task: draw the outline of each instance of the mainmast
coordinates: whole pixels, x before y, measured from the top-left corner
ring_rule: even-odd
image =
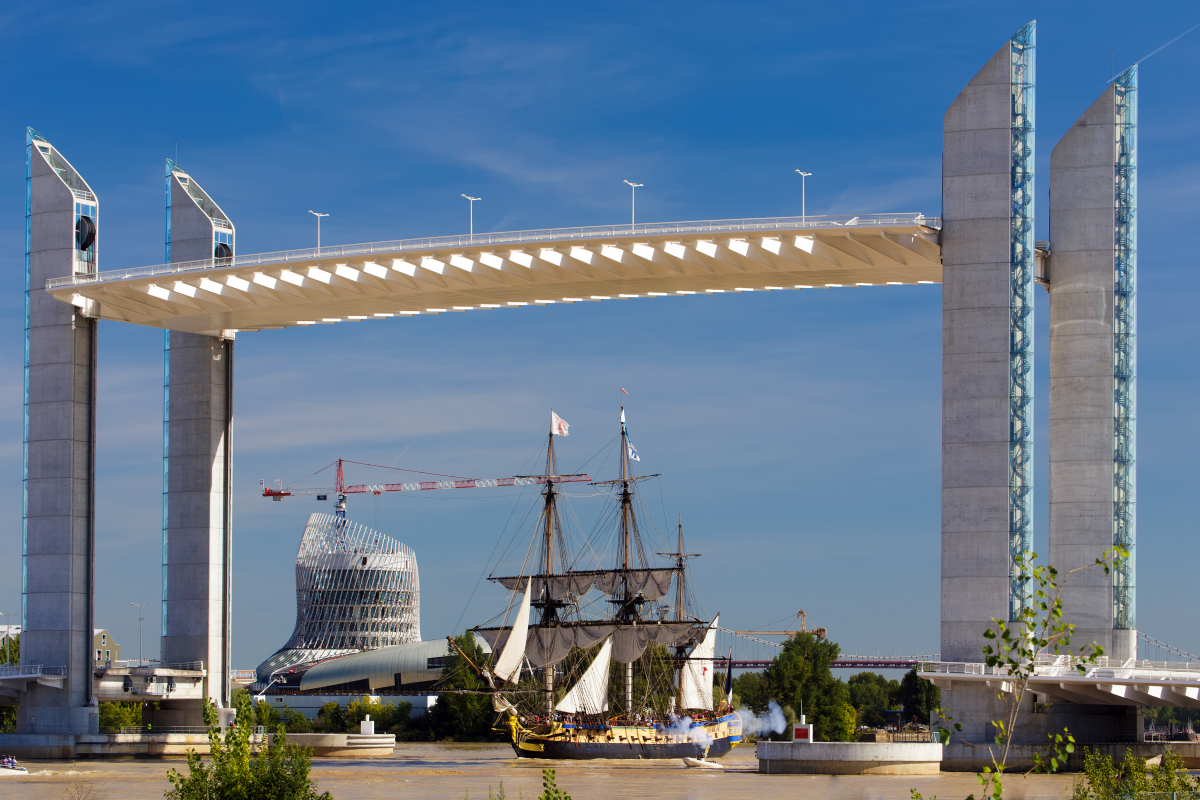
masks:
[[[544,495],[544,514],[545,518],[543,575],[545,575],[541,624],[545,626],[551,625],[557,621],[557,605],[552,599],[550,586],[551,582],[549,577],[553,572],[553,521],[555,517],[555,501],[553,451],[554,432],[553,427],[548,437],[546,472],[546,487]],[[547,716],[552,716],[554,712],[554,679],[555,669],[553,664],[547,663],[543,669],[546,700]]]

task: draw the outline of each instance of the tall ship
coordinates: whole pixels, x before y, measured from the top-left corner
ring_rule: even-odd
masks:
[[[680,523],[675,552],[648,553],[639,518],[638,485],[655,475],[635,475],[633,465],[641,460],[630,442],[622,406],[618,478],[591,484],[610,496],[599,524],[573,553],[564,534],[560,484],[579,480],[579,476],[558,474],[554,449],[555,435],[566,435],[566,425],[552,412],[552,433],[548,436],[544,476],[526,476],[543,485],[540,513],[525,547],[522,574],[490,577],[510,591],[507,607],[490,621],[501,624],[474,628],[490,644],[492,655],[478,670],[488,684],[497,716],[496,731],[508,737],[518,757],[557,759],[600,759],[716,758],[728,753],[741,739],[741,721],[728,705],[726,693],[719,690],[714,701],[714,654],[719,614],[710,621],[693,614],[694,593],[687,577],[687,560]],[[525,542],[519,531],[514,546]]]

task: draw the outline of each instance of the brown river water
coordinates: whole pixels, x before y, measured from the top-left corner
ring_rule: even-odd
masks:
[[[653,798],[659,800],[781,800],[785,798],[870,798],[908,800],[911,789],[946,800],[980,794],[974,775],[948,772],[938,776],[815,776],[758,774],[753,744],[740,746],[722,760],[725,770],[688,769],[679,761],[547,761],[515,758],[509,746],[485,744],[473,745],[400,744],[390,759],[315,759],[312,775],[322,791],[329,791],[336,800],[379,799],[398,800],[486,800],[489,787],[497,791],[502,780],[508,800],[533,800],[541,791],[541,768],[556,768],[558,786],[576,800],[623,798]],[[160,800],[169,786],[165,775],[170,768],[186,769],[182,758],[148,760],[136,759],[26,762],[30,777],[0,779],[0,798],[7,800],[55,800],[72,797],[71,791],[90,787],[96,800]],[[1072,776],[1012,776],[1005,782],[1006,798],[1068,798],[1071,790]]]

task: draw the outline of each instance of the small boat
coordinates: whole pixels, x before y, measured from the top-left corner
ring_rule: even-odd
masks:
[[[690,768],[717,769],[723,769],[724,766],[714,761],[708,761],[704,756],[697,758],[687,757],[683,758],[683,763]]]
[[[27,769],[19,765],[14,757],[6,756],[0,759],[0,778],[8,777],[25,776],[29,774]]]
[[[654,563],[643,540],[636,496],[638,483],[658,475],[635,475],[633,462],[641,461],[629,438],[622,406],[618,478],[591,483],[612,502],[582,553],[570,553],[562,522],[575,515],[561,512],[561,483],[591,479],[583,475],[559,474],[554,456],[555,414],[546,448],[545,475],[531,476],[543,485],[542,508],[528,543],[515,548],[528,554],[520,574],[490,578],[512,592],[498,627],[478,626],[473,630],[491,645],[494,660],[479,671],[490,687],[494,710],[501,716],[493,730],[507,737],[518,757],[552,759],[689,759],[702,769],[714,766],[707,758],[725,756],[741,739],[742,719],[730,708],[725,691],[714,699],[714,654],[719,615],[708,621],[692,613],[688,600],[692,587],[685,574],[687,560],[680,523],[677,552],[656,554],[671,561]],[[604,550],[606,541],[617,563],[607,567],[595,554]]]

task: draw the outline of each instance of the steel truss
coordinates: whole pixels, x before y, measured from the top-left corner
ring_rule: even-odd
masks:
[[[1034,376],[1033,369],[1035,246],[1034,215],[1035,87],[1035,22],[1031,21],[1014,36],[1010,45],[1011,114],[1010,317],[1010,376],[1009,541],[1010,556],[1009,619],[1016,620],[1029,597],[1029,583],[1021,578],[1018,558],[1027,558],[1032,549],[1033,525],[1033,418]]]
[[[1136,628],[1135,575],[1136,513],[1136,366],[1137,180],[1137,68],[1135,64],[1115,79],[1115,146],[1114,173],[1115,195],[1114,241],[1114,473],[1113,544],[1128,551],[1130,556],[1118,560],[1113,571],[1113,628],[1127,630]]]

